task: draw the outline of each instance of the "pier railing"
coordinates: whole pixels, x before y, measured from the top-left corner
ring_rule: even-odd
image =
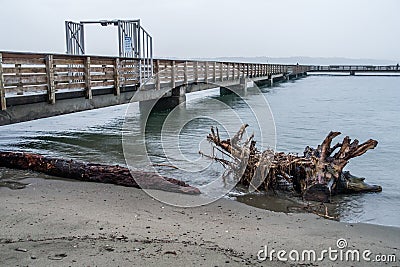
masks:
[[[350,71],[367,72],[396,72],[400,71],[400,70],[399,66],[393,65],[380,66],[368,65],[330,65],[326,66],[310,66],[309,71],[332,72],[346,72]]]
[[[86,98],[91,99],[93,95],[93,90],[104,88],[113,88],[114,94],[119,95],[122,88],[140,86],[140,77],[148,77],[159,72],[155,79],[149,82],[154,85],[154,89],[159,89],[163,83],[173,87],[177,83],[202,82],[207,83],[234,80],[245,78],[267,77],[272,75],[304,73],[309,70],[311,66],[268,64],[244,63],[183,60],[155,59],[151,62],[141,61],[141,59],[97,56],[86,56],[55,54],[0,52],[0,89],[1,109],[5,111],[7,104],[7,97],[19,95],[44,94],[48,102],[54,104],[56,100],[56,92],[75,90],[83,91]],[[153,69],[145,64],[153,64],[155,73],[148,73]]]

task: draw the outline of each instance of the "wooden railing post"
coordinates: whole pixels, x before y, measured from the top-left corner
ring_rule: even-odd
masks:
[[[118,96],[120,95],[120,59],[118,58],[116,58],[114,62],[114,94]]]
[[[188,63],[189,62],[185,61],[184,66],[184,84],[187,85],[188,85]]]
[[[213,65],[213,82],[216,82],[216,63],[214,60]]]
[[[15,64],[15,72],[16,70],[15,75],[17,79],[18,77],[17,94],[18,95],[23,95],[24,91],[23,90],[23,84],[21,80],[21,71],[22,65],[20,64]]]
[[[221,61],[220,66],[220,80],[222,83],[223,79],[223,64]]]
[[[175,61],[171,61],[171,84],[172,88],[175,88]]]
[[[156,79],[155,84],[156,82],[156,89],[159,90],[161,89],[161,83],[160,74],[161,76],[160,69],[160,61],[158,60],[156,60],[155,67],[155,71]]]
[[[196,60],[194,63],[194,78],[195,82],[198,82],[198,63]]]
[[[47,55],[46,58],[46,64],[47,84],[47,88],[48,98],[48,102],[52,104],[55,104],[55,91],[54,72],[54,64],[53,55]]]
[[[208,62],[206,60],[205,65],[205,82],[208,83],[208,70],[209,70],[208,66]]]
[[[6,110],[6,101],[5,92],[4,79],[3,75],[2,58],[2,53],[0,53],[0,96],[1,110]]]
[[[86,57],[84,65],[85,74],[84,72],[85,80],[85,97],[88,99],[92,99],[91,79],[90,68],[90,57]]]

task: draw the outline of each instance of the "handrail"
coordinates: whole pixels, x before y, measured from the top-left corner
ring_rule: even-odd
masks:
[[[155,59],[151,61],[138,58],[112,57],[93,55],[75,55],[0,51],[0,86],[1,108],[5,110],[7,94],[47,94],[49,103],[55,104],[55,92],[63,90],[84,90],[86,98],[92,99],[92,90],[100,88],[114,88],[115,95],[120,95],[120,87],[140,86],[142,77],[150,77],[159,72],[158,81],[152,81],[156,89],[160,88],[162,83],[169,83],[174,86],[177,82],[205,82],[203,83],[230,81],[245,78],[267,77],[273,75],[303,73],[313,68],[312,66],[234,62],[195,60],[169,59]],[[153,71],[152,65],[156,66]]]

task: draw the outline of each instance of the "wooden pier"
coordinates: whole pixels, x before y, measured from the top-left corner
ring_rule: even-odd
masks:
[[[32,53],[0,52],[0,96],[1,100],[0,125],[8,124],[64,114],[80,111],[127,103],[143,84],[139,101],[151,100],[159,97],[160,90],[165,89],[169,91],[178,89],[180,96],[185,93],[219,87],[226,88],[241,86],[245,87],[246,79],[250,79],[256,82],[265,82],[272,83],[278,80],[285,80],[304,75],[310,70],[310,66],[248,63],[182,60],[155,59],[151,61],[134,58]],[[164,97],[176,97],[176,93],[172,92]],[[140,77],[153,77],[146,81]],[[173,105],[180,104],[173,101]]]
[[[160,108],[172,108],[184,100],[186,93],[220,87],[225,93],[233,88],[245,89],[248,80],[263,84],[272,84],[278,81],[287,80],[314,73],[330,73],[339,72],[354,75],[358,73],[370,74],[379,73],[400,73],[399,65],[385,66],[321,66],[246,63],[240,62],[228,62],[158,59],[145,59],[126,57],[112,57],[77,55],[6,52],[0,52],[0,125],[3,125],[86,110],[127,103],[136,95],[136,101],[143,103],[150,100],[159,99],[161,94]],[[142,77],[151,77],[148,81]],[[136,94],[141,86],[140,94]]]

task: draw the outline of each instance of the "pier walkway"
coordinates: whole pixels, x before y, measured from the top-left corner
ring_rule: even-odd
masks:
[[[159,98],[160,91],[164,90],[163,100],[167,100],[163,105],[168,108],[178,105],[186,93],[219,87],[225,89],[240,88],[245,89],[249,80],[271,84],[277,81],[292,79],[304,75],[310,70],[310,66],[229,62],[181,60],[160,59],[144,60],[137,58],[55,54],[0,52],[0,97],[1,101],[0,120],[0,125],[8,124],[69,113],[114,105],[128,103],[143,84],[138,101],[146,101]]]
[[[276,81],[288,80],[314,73],[348,73],[349,75],[386,73],[400,74],[399,66],[395,65],[387,66],[354,66],[350,65],[340,66],[318,66],[302,65],[264,64],[233,62],[205,61],[138,58],[56,54],[5,52],[0,52],[0,125],[3,125],[86,110],[127,103],[135,96],[136,101],[143,103],[150,100],[159,99],[158,108],[172,108],[184,101],[186,93],[220,87],[222,92],[227,92],[238,89],[245,90],[249,81],[271,85]]]

